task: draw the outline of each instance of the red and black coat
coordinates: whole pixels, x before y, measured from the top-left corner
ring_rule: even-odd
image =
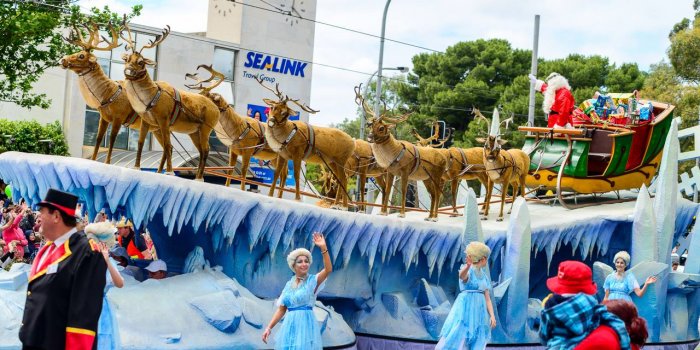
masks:
[[[81,350],[96,349],[97,344],[96,337],[97,327],[102,307],[107,267],[103,257],[93,242],[89,241],[83,232],[76,232],[62,246],[58,247],[38,266],[42,256],[47,251],[48,243],[38,253],[31,270],[23,319],[19,334],[20,339],[25,347],[33,347],[45,349],[62,349]]]

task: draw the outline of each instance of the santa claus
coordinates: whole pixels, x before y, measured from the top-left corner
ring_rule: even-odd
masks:
[[[543,109],[544,113],[548,116],[548,127],[553,128],[573,128],[573,123],[572,114],[575,102],[567,79],[557,73],[551,73],[545,81],[539,80],[532,74],[529,75],[530,80],[535,83],[535,90],[544,94]]]

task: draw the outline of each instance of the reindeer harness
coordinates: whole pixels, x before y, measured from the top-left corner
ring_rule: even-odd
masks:
[[[415,145],[411,145],[413,146],[413,153],[415,161],[414,167],[413,167],[411,171],[408,175],[410,176],[414,174],[418,169],[420,165],[421,161],[420,155]],[[402,148],[400,152],[398,154],[387,167],[388,168],[399,162],[403,157],[405,153],[407,150],[404,144],[402,142]]]
[[[257,154],[261,150],[263,149],[266,143],[265,139],[264,134],[259,133],[253,129],[250,123],[246,120],[246,127],[242,133],[241,133],[237,139],[232,141],[232,144],[235,144],[243,140],[249,134],[251,130],[258,135],[259,143],[253,147],[255,149],[253,155]],[[264,126],[261,122],[256,120],[260,128],[260,130],[264,130]]]
[[[307,141],[307,145],[302,159],[306,159],[310,156],[311,152],[315,147],[315,136],[313,128],[308,122],[303,122],[306,124],[309,136],[306,140]],[[280,149],[286,148],[298,131],[298,127],[297,124],[293,123],[293,129],[281,144],[282,146]]]
[[[112,103],[118,98],[121,93],[123,89],[121,85],[117,84],[117,90],[108,98],[105,101],[101,102],[99,107],[97,107],[98,111],[105,108]],[[127,127],[131,125],[138,119],[139,115],[135,111],[128,116],[126,120],[122,125],[127,126]],[[78,76],[82,77],[93,71],[96,67],[96,63],[91,65],[87,71],[79,73]],[[92,94],[95,99],[100,100],[90,87],[89,84],[85,83],[88,91]]]
[[[175,94],[170,96],[173,98],[174,104],[169,118],[170,122],[169,124],[170,126],[174,125],[181,112],[184,110],[184,106],[183,106],[180,92],[175,88],[173,88]],[[163,92],[162,88],[158,85],[158,89],[156,93],[149,103],[146,105],[145,112],[147,112],[155,106],[158,102]]]

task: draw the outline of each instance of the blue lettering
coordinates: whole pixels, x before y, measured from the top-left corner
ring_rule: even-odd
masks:
[[[255,54],[254,52],[248,52],[246,56],[246,62],[244,63],[244,67],[251,67],[253,63],[253,58]]]
[[[298,62],[294,75],[304,77],[304,70],[308,63],[304,63]]]
[[[271,56],[265,56],[265,57],[262,64],[261,65],[260,69],[265,69],[269,71],[272,67],[271,60],[272,62]]]
[[[244,67],[254,68],[260,70],[265,70],[274,72],[284,74],[302,77],[305,77],[305,69],[309,63],[276,56],[253,52],[248,52],[246,55],[246,60],[244,64]],[[244,72],[244,76],[252,75],[252,73]],[[268,77],[268,79],[273,79],[275,78]]]
[[[298,62],[289,60],[287,61],[283,71],[284,74],[293,74],[296,68],[297,63]]]
[[[263,55],[259,53],[256,53],[255,56],[254,60],[253,65],[252,67],[258,69],[262,69],[260,64],[262,59]]]

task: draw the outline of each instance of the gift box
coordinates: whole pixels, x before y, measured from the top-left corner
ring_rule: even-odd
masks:
[[[653,117],[653,106],[651,102],[649,102],[645,105],[642,105],[639,111],[639,117],[640,121],[647,121],[652,119]]]
[[[610,114],[608,120],[612,124],[624,126],[630,123],[630,118],[626,117],[625,114],[621,114],[615,113],[617,114]]]

